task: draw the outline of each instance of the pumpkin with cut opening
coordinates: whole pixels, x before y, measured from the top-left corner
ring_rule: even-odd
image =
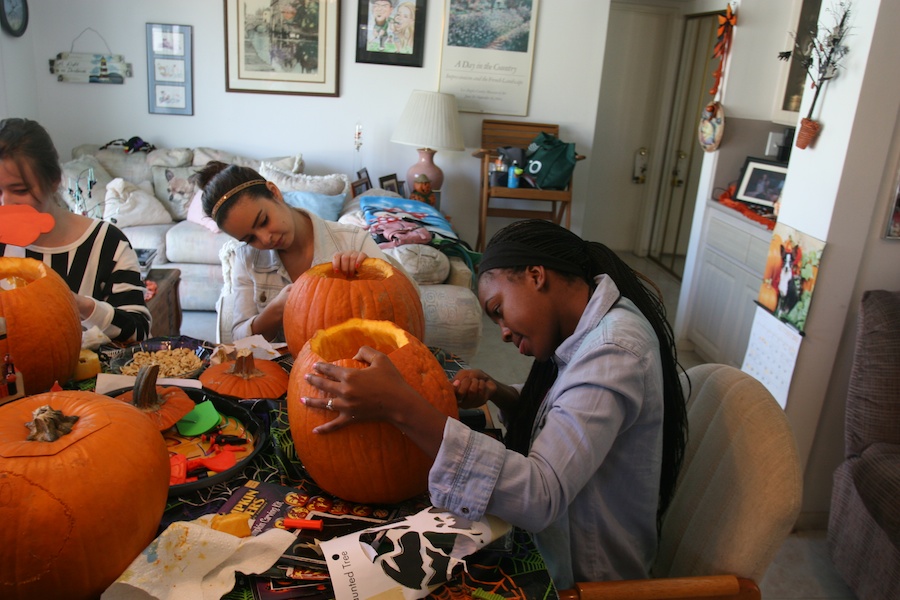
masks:
[[[285,339],[291,354],[296,357],[304,345],[318,330],[342,323],[351,318],[391,321],[421,340],[425,332],[424,313],[418,291],[410,279],[387,261],[376,258],[367,258],[359,267],[355,275],[349,277],[334,270],[331,262],[316,265],[300,276],[294,283],[285,307],[283,320]]]
[[[67,382],[75,372],[81,348],[81,322],[73,294],[61,277],[42,262],[29,258],[0,257],[0,317],[6,320],[6,339],[0,339],[0,359],[8,353],[23,377],[25,392],[30,395],[49,390],[55,381]]]
[[[361,346],[369,346],[388,355],[406,382],[445,415],[458,419],[458,410],[454,391],[441,365],[427,347],[408,332],[387,321],[351,319],[344,323],[320,331],[308,341],[295,360],[291,373],[288,394],[288,412],[291,432],[297,454],[309,474],[321,488],[342,499],[362,503],[391,503],[404,500],[426,491],[428,473],[434,461],[391,424],[380,422],[352,423],[337,431],[322,435],[311,433],[314,428],[335,418],[336,413],[309,407],[301,402],[302,397],[323,397],[324,393],[307,382],[304,376],[313,370],[313,364],[321,361],[352,368],[366,368],[366,363],[353,359]]]
[[[7,600],[31,600],[41,598],[93,599],[98,597],[155,538],[168,496],[170,468],[167,447],[157,428],[134,407],[99,394],[79,391],[58,391],[24,398],[0,406],[0,518],[5,525],[0,529],[0,598]]]

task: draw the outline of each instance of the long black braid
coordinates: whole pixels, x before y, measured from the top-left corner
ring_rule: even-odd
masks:
[[[671,501],[684,455],[687,437],[687,420],[685,398],[680,380],[674,336],[661,299],[638,274],[604,244],[584,240],[567,229],[544,220],[522,220],[514,223],[497,232],[490,241],[485,252],[485,260],[479,270],[480,275],[493,268],[507,268],[513,272],[525,271],[523,261],[510,256],[488,260],[491,247],[501,243],[514,242],[552,259],[553,265],[544,265],[568,277],[577,277],[586,281],[592,290],[596,287],[595,276],[602,274],[610,276],[623,296],[631,300],[653,327],[659,341],[663,376],[664,403],[663,446],[657,526],[661,525],[661,518]],[[527,456],[531,435],[538,408],[558,375],[554,360],[539,361],[535,360],[522,390],[515,412],[507,412],[507,446]]]

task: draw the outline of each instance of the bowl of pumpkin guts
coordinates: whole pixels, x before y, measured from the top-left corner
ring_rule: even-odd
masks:
[[[222,396],[209,390],[169,385],[156,385],[160,366],[152,365],[140,369],[133,388],[124,388],[109,392],[109,396],[133,405],[144,413],[162,433],[169,453],[171,470],[169,497],[175,497],[233,479],[244,469],[265,446],[267,439],[267,432],[261,421],[250,410],[235,399]]]

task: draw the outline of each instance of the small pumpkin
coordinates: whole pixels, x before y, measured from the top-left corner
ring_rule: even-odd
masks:
[[[318,330],[342,323],[351,318],[392,321],[419,339],[423,338],[425,330],[424,313],[417,289],[410,279],[387,261],[376,258],[367,258],[357,270],[355,275],[349,277],[340,272],[336,272],[330,262],[317,265],[308,270],[295,281],[286,304],[283,319],[285,338],[289,350],[295,358],[305,344]]]
[[[760,288],[758,299],[759,304],[774,313],[778,302],[778,291],[772,286],[770,282],[766,281]]]
[[[241,398],[280,398],[288,389],[289,374],[278,364],[269,360],[255,360],[251,350],[247,349],[239,349],[236,359],[209,366],[199,377],[201,383],[207,388],[221,394]]]
[[[154,539],[166,505],[169,483],[169,460],[166,445],[158,430],[135,408],[97,393],[77,391],[60,391],[31,396],[0,406],[0,518],[5,525],[0,530],[0,599],[19,600],[42,598],[93,599],[101,594]]]
[[[81,348],[81,322],[73,294],[65,282],[57,273],[41,262],[30,258],[0,257],[0,316],[6,320],[7,339],[0,339],[0,356],[10,355],[18,369],[22,372],[26,394],[31,395],[47,391],[55,381],[67,382],[75,372]]]
[[[116,399],[132,404],[147,416],[160,432],[171,427],[196,407],[195,403],[183,389],[175,386],[165,387],[156,385],[159,371],[159,365],[142,366],[136,377],[133,389],[118,395]]]
[[[323,397],[323,392],[309,384],[305,378],[316,362],[322,361],[353,368],[365,368],[367,364],[353,359],[361,346],[367,345],[387,354],[408,383],[444,414],[458,419],[458,410],[453,388],[440,364],[428,348],[408,332],[387,321],[351,319],[343,323],[320,331],[309,340],[297,357],[291,372],[288,393],[288,413],[291,432],[297,454],[310,476],[324,490],[344,500],[361,503],[392,503],[408,499],[427,490],[428,473],[433,460],[391,424],[374,422],[354,423],[326,435],[312,434],[314,428],[334,418],[335,413],[308,407],[300,401],[302,397]]]

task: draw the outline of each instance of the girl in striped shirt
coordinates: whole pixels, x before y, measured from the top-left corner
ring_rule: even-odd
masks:
[[[32,258],[46,263],[65,280],[73,293],[85,331],[95,326],[113,341],[128,343],[143,340],[149,336],[150,314],[144,302],[144,290],[136,254],[124,234],[110,223],[70,212],[59,194],[62,172],[57,152],[47,131],[37,122],[20,118],[9,118],[0,121],[0,205],[27,205],[52,216],[55,224],[52,230],[41,234],[30,246],[22,247],[0,243],[0,256]]]

